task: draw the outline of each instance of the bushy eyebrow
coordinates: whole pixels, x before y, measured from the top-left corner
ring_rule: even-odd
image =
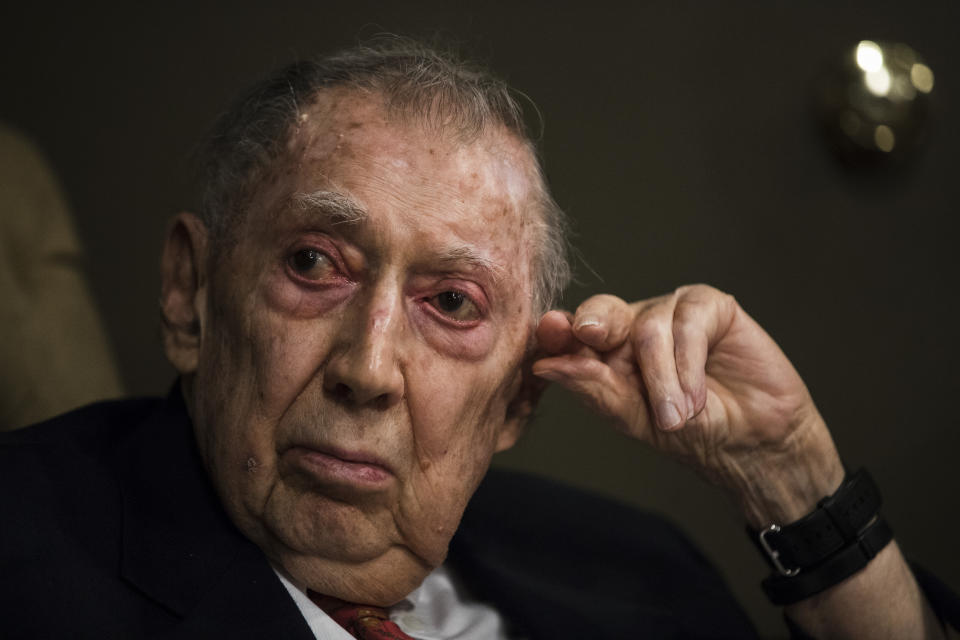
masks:
[[[502,280],[506,274],[506,268],[490,259],[470,246],[464,245],[447,248],[434,257],[438,264],[455,268],[465,265],[470,269],[489,273],[496,282]]]
[[[299,212],[314,216],[318,215],[326,219],[330,225],[346,224],[355,224],[366,220],[368,216],[366,210],[353,199],[341,193],[323,190],[308,193],[295,193],[291,198],[293,209]]]
[[[314,218],[319,217],[331,225],[347,224],[351,225],[362,223],[368,219],[368,213],[359,203],[345,194],[333,191],[318,190],[310,193],[300,192],[291,196],[292,209],[297,212]],[[487,273],[494,282],[499,282],[506,276],[507,270],[505,266],[497,263],[471,245],[457,245],[445,248],[430,256],[431,263],[445,269],[455,270],[462,269]]]

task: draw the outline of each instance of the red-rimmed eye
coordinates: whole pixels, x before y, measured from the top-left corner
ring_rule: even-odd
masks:
[[[446,316],[458,321],[469,321],[479,319],[481,314],[477,306],[469,297],[462,293],[457,291],[445,291],[436,295],[429,299],[431,305]]]
[[[289,265],[297,275],[309,280],[321,280],[328,277],[334,272],[336,268],[331,258],[319,249],[302,249],[293,254],[288,260]]]

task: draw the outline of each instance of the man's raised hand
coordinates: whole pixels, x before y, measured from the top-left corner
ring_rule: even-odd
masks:
[[[661,297],[630,303],[609,295],[596,295],[583,302],[574,314],[553,310],[544,315],[536,332],[541,357],[533,363],[533,373],[568,388],[601,413],[612,418],[619,429],[693,466],[710,480],[732,491],[753,525],[804,515],[820,498],[833,492],[843,479],[842,466],[828,432],[802,380],[781,350],[759,325],[742,310],[733,297],[706,285],[691,285]]]

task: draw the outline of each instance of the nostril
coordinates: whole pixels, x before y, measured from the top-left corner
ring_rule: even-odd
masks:
[[[395,401],[395,395],[390,393],[382,394],[375,399],[376,406],[382,410],[388,409]]]
[[[331,393],[335,398],[342,400],[347,400],[351,397],[352,393],[351,388],[347,385],[343,383],[337,383],[332,390]]]

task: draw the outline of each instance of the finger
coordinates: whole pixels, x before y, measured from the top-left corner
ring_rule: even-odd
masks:
[[[676,291],[677,299],[677,305],[702,308],[704,312],[702,326],[707,338],[708,350],[711,348],[727,334],[734,319],[738,307],[734,297],[708,285],[698,284],[681,287]]]
[[[673,328],[674,354],[679,383],[684,395],[687,417],[692,418],[701,412],[706,403],[706,364],[709,348],[708,337],[709,323],[713,322],[709,317],[710,308],[703,306],[688,298],[680,297],[674,311]]]
[[[623,429],[633,436],[643,438],[650,428],[650,417],[642,397],[635,386],[604,363],[596,358],[576,355],[566,355],[556,357],[546,358],[533,362],[533,374],[557,383],[576,394],[587,404],[595,410],[616,420]]]
[[[706,405],[706,366],[710,351],[727,333],[736,314],[737,306],[733,297],[707,285],[693,285],[677,289],[677,301],[674,313],[674,330],[675,354],[681,386],[688,395],[689,411],[688,419],[700,413]]]
[[[647,390],[649,404],[655,416],[657,426],[664,430],[673,430],[682,427],[688,415],[686,397],[679,381],[675,356],[673,332],[673,312],[676,299],[674,295],[667,300],[647,308],[639,314],[633,325],[631,337],[641,375]]]
[[[536,332],[537,347],[538,351],[550,355],[573,352],[578,346],[578,341],[573,333],[571,323],[572,315],[567,312],[552,310],[543,315],[538,325]]]
[[[634,315],[630,307],[624,300],[612,295],[603,294],[590,297],[579,306],[574,316],[573,327],[574,334],[583,342],[600,351],[607,351],[624,343],[628,336]]]

